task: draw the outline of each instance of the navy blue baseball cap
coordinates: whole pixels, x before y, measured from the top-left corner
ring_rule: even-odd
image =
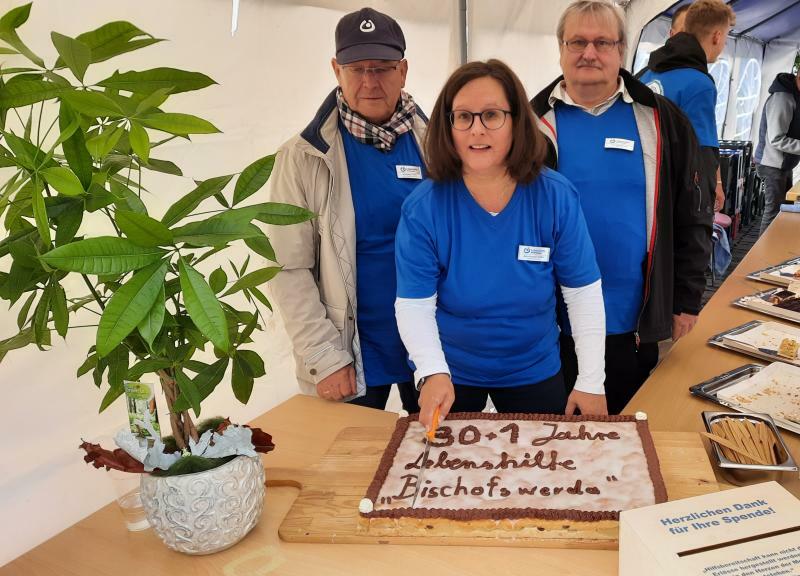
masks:
[[[397,22],[392,18],[371,8],[364,8],[360,10],[343,16],[337,25],[335,33],[336,53],[336,59],[339,64],[346,64],[363,60],[399,60],[403,58],[406,45],[403,33]]]

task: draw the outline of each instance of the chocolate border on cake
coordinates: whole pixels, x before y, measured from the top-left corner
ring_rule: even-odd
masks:
[[[432,508],[418,509],[406,507],[387,510],[377,510],[367,513],[358,513],[365,518],[438,518],[464,521],[477,520],[495,520],[529,518],[536,518],[546,520],[567,520],[588,522],[607,520],[619,520],[619,511],[585,511],[569,509],[529,508],[453,509]],[[635,422],[642,445],[654,491],[655,503],[661,503],[667,501],[666,487],[660,471],[658,458],[648,424],[629,415],[619,415],[573,416],[550,414],[463,412],[448,414],[445,420],[493,420],[567,422]],[[398,419],[394,432],[384,452],[372,482],[367,489],[366,498],[375,502],[392,466],[399,447],[411,422],[418,421],[419,413]]]

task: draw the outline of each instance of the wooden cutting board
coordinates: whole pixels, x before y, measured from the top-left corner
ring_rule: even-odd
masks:
[[[491,538],[459,535],[447,536],[377,536],[358,530],[359,515],[358,504],[365,494],[393,431],[389,428],[356,427],[343,429],[326,453],[316,465],[306,470],[280,469],[267,469],[267,486],[290,486],[299,488],[299,494],[279,529],[279,535],[284,541],[319,543],[464,545],[545,547],[617,548],[617,538],[596,541],[544,538]],[[676,432],[652,432],[669,498],[673,500],[718,491],[717,483],[699,434]]]

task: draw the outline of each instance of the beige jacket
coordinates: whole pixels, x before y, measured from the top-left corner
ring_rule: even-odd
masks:
[[[271,299],[282,318],[293,346],[297,378],[303,393],[316,395],[316,383],[352,362],[356,368],[357,396],[363,396],[366,389],[356,321],[356,245],[355,216],[343,143],[339,130],[335,91],[326,98],[315,117],[303,132],[286,142],[278,151],[267,200],[301,206],[319,215],[311,221],[289,226],[268,225],[267,233],[283,270],[267,284]],[[420,147],[427,120],[419,110],[414,122],[413,133]]]

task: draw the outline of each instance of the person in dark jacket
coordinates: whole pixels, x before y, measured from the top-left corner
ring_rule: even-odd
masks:
[[[639,79],[655,92],[665,96],[677,105],[691,121],[701,148],[701,175],[704,188],[715,198],[714,205],[716,211],[723,207],[725,198],[719,171],[719,145],[715,112],[717,92],[713,78],[709,75],[707,64],[715,62],[724,49],[729,31],[735,20],[733,10],[721,0],[696,0],[686,11],[684,31],[671,36],[663,47],[651,53],[648,66]]]
[[[557,169],[576,185],[601,271],[606,318],[606,391],[609,413],[619,413],[646,379],[658,359],[658,341],[671,337],[676,340],[690,331],[695,324],[705,284],[704,272],[709,263],[713,212],[710,197],[699,189],[696,159],[699,154],[695,134],[687,118],[669,100],[654,93],[621,68],[625,50],[624,17],[618,7],[607,0],[581,0],[570,5],[560,19],[557,32],[563,74],[531,101],[542,129],[552,143],[551,156]],[[565,381],[574,383],[576,357],[568,323],[562,314],[561,352]]]
[[[792,186],[792,171],[800,162],[800,72],[797,76],[787,73],[779,73],[768,90],[770,95],[765,103],[761,118],[758,143],[754,157],[758,174],[765,182],[765,206],[760,226],[761,235],[777,215],[787,192]]]

